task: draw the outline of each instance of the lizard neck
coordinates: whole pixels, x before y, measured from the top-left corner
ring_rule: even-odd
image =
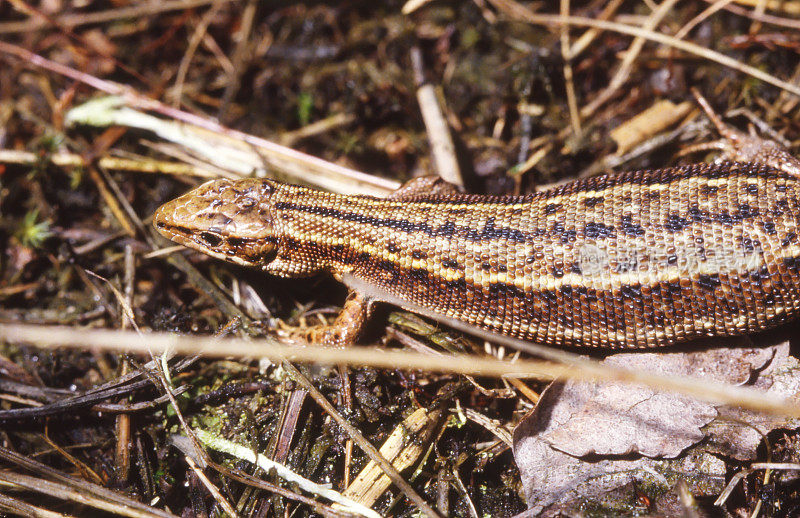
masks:
[[[364,196],[346,196],[293,185],[277,184],[271,208],[278,233],[278,253],[275,259],[263,268],[269,273],[284,277],[301,277],[323,272],[331,273],[337,276],[350,271],[359,255],[365,253],[364,244],[378,239],[378,229],[364,223],[369,217],[388,213],[395,202]]]

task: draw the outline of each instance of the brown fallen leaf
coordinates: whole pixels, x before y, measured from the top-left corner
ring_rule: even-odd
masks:
[[[668,128],[678,122],[691,111],[693,104],[687,101],[677,105],[668,100],[659,100],[642,112],[611,131],[610,136],[617,144],[617,155],[622,155],[634,147]]]
[[[778,429],[795,429],[800,427],[800,419],[761,414],[737,408],[725,407],[720,408],[719,414],[706,429],[707,441],[707,448],[719,454],[743,461],[756,459],[758,447],[769,432]],[[753,381],[752,386],[774,396],[796,401],[800,400],[800,360],[789,355],[790,346],[788,342],[774,347],[775,357],[763,371],[759,372],[757,378]]]
[[[705,439],[718,446],[717,451],[734,454],[734,445],[741,440],[746,450],[754,452],[762,436],[745,423],[748,419],[757,421],[764,431],[794,424],[787,418],[759,416],[716,407],[682,395],[660,392],[629,384],[568,381],[553,384],[544,391],[537,408],[519,424],[514,434],[514,455],[520,471],[527,501],[531,511],[563,510],[586,499],[614,503],[614,495],[626,494],[632,481],[653,484],[663,491],[672,490],[676,480],[684,480],[695,496],[711,496],[724,485],[725,461],[696,446]],[[605,362],[616,366],[662,374],[684,375],[737,385],[755,382],[755,386],[785,397],[796,397],[800,392],[800,381],[795,380],[797,361],[788,356],[788,345],[759,348],[718,348],[695,352],[624,353],[608,357]],[[736,423],[718,418],[721,412],[745,421]],[[741,438],[748,428],[753,433],[746,442]]]

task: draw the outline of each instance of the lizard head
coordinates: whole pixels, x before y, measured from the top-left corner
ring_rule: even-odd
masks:
[[[259,179],[246,179],[236,180],[220,179],[207,182],[187,193],[161,206],[154,215],[153,224],[160,233],[171,240],[214,257],[247,266],[263,267],[274,259],[276,252],[277,238],[270,209],[269,199],[274,187],[267,181]]]

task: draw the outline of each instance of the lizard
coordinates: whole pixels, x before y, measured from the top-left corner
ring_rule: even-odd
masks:
[[[349,286],[350,294],[334,324],[310,332],[311,340],[339,346],[354,343],[376,302],[388,302],[470,332],[557,347],[622,348],[654,348],[709,336],[734,336],[766,330],[800,315],[800,162],[778,143],[729,128],[699,99],[720,133],[724,161],[592,177],[523,196],[490,196],[460,193],[456,187],[431,177],[416,178],[385,198],[331,193],[268,179],[212,180],[161,206],[152,218],[156,229],[171,240],[211,256],[283,277],[300,277],[328,273]]]

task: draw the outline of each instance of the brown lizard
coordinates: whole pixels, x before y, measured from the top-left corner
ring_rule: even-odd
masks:
[[[730,129],[709,113],[721,132],[728,161],[594,177],[525,196],[488,196],[460,194],[453,186],[428,178],[413,180],[387,198],[340,195],[266,179],[214,180],[160,207],[153,220],[158,231],[174,241],[217,258],[257,268],[281,277],[301,277],[325,271],[349,286],[351,294],[333,326],[319,331],[313,338],[332,344],[350,344],[357,336],[375,301],[388,302],[466,330],[560,347],[651,348],[706,336],[730,336],[760,331],[794,318],[800,313],[800,162],[776,143]]]

